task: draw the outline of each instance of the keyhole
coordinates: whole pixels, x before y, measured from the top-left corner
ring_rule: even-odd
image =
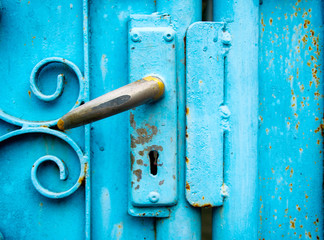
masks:
[[[150,173],[155,176],[157,173],[157,165],[159,154],[156,150],[153,150],[149,152],[150,166]]]

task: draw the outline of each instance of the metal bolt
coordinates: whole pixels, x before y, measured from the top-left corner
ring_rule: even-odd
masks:
[[[159,193],[155,192],[150,192],[149,194],[149,198],[150,202],[155,203],[159,201],[159,197],[160,197]]]
[[[165,33],[163,37],[165,41],[170,42],[174,39],[174,33],[172,32],[168,32],[170,31],[166,32]]]
[[[139,33],[135,32],[132,32],[131,38],[133,42],[140,42],[141,40],[141,35],[140,37]]]
[[[231,113],[229,109],[226,105],[221,105],[219,108],[219,109],[221,113],[222,118],[226,118],[225,119],[230,117]]]
[[[223,185],[221,187],[221,194],[223,198],[224,196],[224,198],[229,196],[228,189],[228,188],[223,182]]]
[[[224,31],[222,35],[222,43],[225,45],[230,45],[231,43],[231,39],[232,41],[230,33],[226,31]]]

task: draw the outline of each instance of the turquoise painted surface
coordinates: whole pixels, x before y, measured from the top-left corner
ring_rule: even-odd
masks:
[[[0,151],[1,161],[0,180],[0,239],[201,239],[201,210],[190,205],[185,196],[186,140],[186,96],[185,81],[186,31],[191,24],[201,20],[201,1],[191,0],[86,1],[68,1],[57,4],[50,1],[16,1],[2,0],[0,12],[0,67],[2,87],[0,91]],[[213,239],[321,239],[323,235],[323,86],[322,82],[323,4],[320,0],[264,1],[259,7],[259,1],[222,1],[214,0],[214,21],[227,22],[225,29],[232,35],[224,67],[224,101],[231,112],[228,129],[223,136],[224,184],[226,188],[223,205],[213,209]],[[128,22],[132,14],[151,14],[155,12],[169,14],[175,34],[177,80],[177,143],[177,204],[168,208],[170,218],[151,218],[133,217],[128,214],[128,190],[130,161],[129,124],[129,113],[124,113],[86,126],[59,133],[55,127],[57,119],[74,107],[130,82],[128,67]],[[31,77],[35,65],[49,63],[47,67]]]
[[[89,191],[85,191],[84,183],[88,176],[86,170],[89,163],[88,155],[89,149],[87,127],[63,133],[48,128],[55,126],[57,120],[63,112],[66,112],[88,98],[86,69],[88,64],[84,58],[83,48],[86,36],[81,29],[87,25],[83,21],[86,14],[83,10],[83,3],[79,1],[72,1],[54,4],[49,1],[2,1],[1,15],[0,46],[2,87],[0,93],[2,97],[0,109],[1,124],[0,151],[2,168],[0,176],[3,181],[0,187],[1,196],[0,203],[0,231],[4,239],[83,239],[88,231],[89,219],[85,216],[89,208],[86,202]],[[32,73],[35,66],[36,72]]]
[[[257,137],[258,131],[257,126],[258,106],[258,31],[259,1],[253,0],[243,1],[228,1],[216,0],[214,3],[214,21],[223,21],[228,22],[227,29],[232,38],[230,49],[225,60],[225,78],[224,82],[225,88],[224,92],[225,98],[224,102],[230,110],[231,114],[229,121],[229,130],[226,132],[224,140],[224,183],[227,187],[227,196],[224,200],[223,206],[213,210],[213,239],[257,239],[257,232],[259,219],[258,214],[257,185],[258,186],[257,172],[258,168],[257,149]]]
[[[310,1],[299,1],[263,1],[260,10],[260,46],[259,59],[260,63],[259,76],[260,90],[259,105],[259,200],[260,204],[259,211],[260,216],[259,239],[323,239],[323,197],[322,193],[323,175],[323,77],[322,71],[323,57],[323,33],[322,2],[314,0]]]

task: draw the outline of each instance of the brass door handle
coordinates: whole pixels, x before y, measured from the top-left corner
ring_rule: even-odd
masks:
[[[147,103],[158,100],[163,96],[164,90],[164,84],[162,80],[156,77],[149,76],[136,81],[110,92],[103,95],[76,108],[72,110],[65,115],[58,121],[57,125],[60,130],[64,130],[84,125],[128,110]]]

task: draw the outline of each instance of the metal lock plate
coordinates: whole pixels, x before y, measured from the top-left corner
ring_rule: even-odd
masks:
[[[224,58],[230,46],[230,36],[228,32],[223,29],[225,23],[220,23],[199,22],[191,25],[187,32],[187,54],[186,58],[187,64],[186,91],[186,119],[187,123],[186,138],[186,198],[192,206],[199,207],[211,207],[223,205],[223,197],[226,193],[223,184],[223,151],[224,133],[228,127],[228,119],[230,112],[225,104],[224,93],[225,78],[224,69],[225,65]]]
[[[129,128],[130,144],[131,149],[130,153],[131,165],[130,163],[129,198],[129,214],[136,216],[154,216],[165,217],[169,216],[169,210],[165,207],[175,205],[177,201],[177,108],[176,72],[175,32],[170,25],[170,17],[166,15],[161,15],[153,14],[151,15],[132,15],[129,25],[129,71],[130,81],[132,82],[147,76],[156,76],[163,80],[165,87],[164,97],[154,104],[148,104],[135,108],[130,111],[130,124]]]

